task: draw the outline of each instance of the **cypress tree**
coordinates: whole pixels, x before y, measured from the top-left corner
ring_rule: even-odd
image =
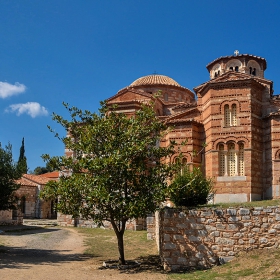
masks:
[[[26,174],[28,170],[27,165],[27,160],[25,155],[24,138],[23,136],[22,143],[22,144],[20,148],[20,153],[17,165],[18,171],[22,174]]]

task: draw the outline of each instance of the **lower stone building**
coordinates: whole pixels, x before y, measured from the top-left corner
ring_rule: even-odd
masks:
[[[58,180],[59,174],[58,172],[51,172],[53,173],[48,173],[41,175],[24,174],[21,179],[18,180],[17,183],[20,184],[20,188],[16,191],[16,195],[20,198],[20,208],[23,218],[44,218],[42,219],[51,218],[56,218],[55,205],[55,201],[45,201],[40,198],[40,192],[49,181],[54,180]]]

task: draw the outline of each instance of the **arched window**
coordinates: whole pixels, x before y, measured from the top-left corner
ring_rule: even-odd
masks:
[[[232,126],[237,126],[237,108],[236,104],[232,104],[231,109],[227,103],[224,107],[224,125],[225,127]]]
[[[238,72],[239,71],[239,67],[237,66],[235,66],[235,71]]]
[[[234,143],[232,142],[227,145],[226,144],[227,150],[225,150],[225,145],[223,144],[219,144],[218,148],[219,164],[219,176],[245,176],[244,152],[244,144],[242,143],[241,142],[238,146]]]

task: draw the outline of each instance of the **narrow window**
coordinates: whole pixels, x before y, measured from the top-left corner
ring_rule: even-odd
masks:
[[[229,69],[233,71],[233,67],[229,67],[231,68]]]
[[[21,208],[21,211],[24,215],[25,214],[26,204],[26,198],[23,196],[21,199],[21,206],[20,204]]]
[[[242,143],[240,144],[239,145],[239,155],[238,159],[239,167],[239,176],[243,176],[245,175],[244,168],[244,144]]]
[[[228,126],[230,126],[230,112],[229,105],[225,105],[224,110],[224,116],[225,124],[226,128]]]
[[[252,67],[249,68],[250,74],[252,74]]]
[[[235,176],[236,172],[236,154],[235,147],[234,143],[230,143],[229,145],[228,143],[228,175],[231,176]]]
[[[221,144],[219,146],[219,176],[224,176],[225,174],[225,158],[226,154],[225,156],[224,146],[225,145]]]
[[[236,112],[236,104],[234,104],[232,105],[231,116],[232,122],[232,126],[236,126],[237,125]]]
[[[237,124],[237,108],[236,104],[233,104],[231,107],[231,109],[228,104],[224,106],[224,125],[225,127],[232,126],[236,126]]]
[[[252,75],[256,76],[256,68],[254,68],[252,72]]]
[[[239,67],[237,66],[235,66],[235,71],[238,72],[239,71]]]

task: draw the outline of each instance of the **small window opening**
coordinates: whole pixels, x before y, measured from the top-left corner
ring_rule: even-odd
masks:
[[[232,71],[233,71],[233,67],[228,68]]]
[[[20,205],[21,211],[24,215],[25,213],[26,203],[26,199],[24,195],[21,199],[21,204]]]
[[[238,72],[239,71],[239,67],[237,66],[235,66],[235,71]]]
[[[253,68],[252,75],[256,76],[256,68]]]

